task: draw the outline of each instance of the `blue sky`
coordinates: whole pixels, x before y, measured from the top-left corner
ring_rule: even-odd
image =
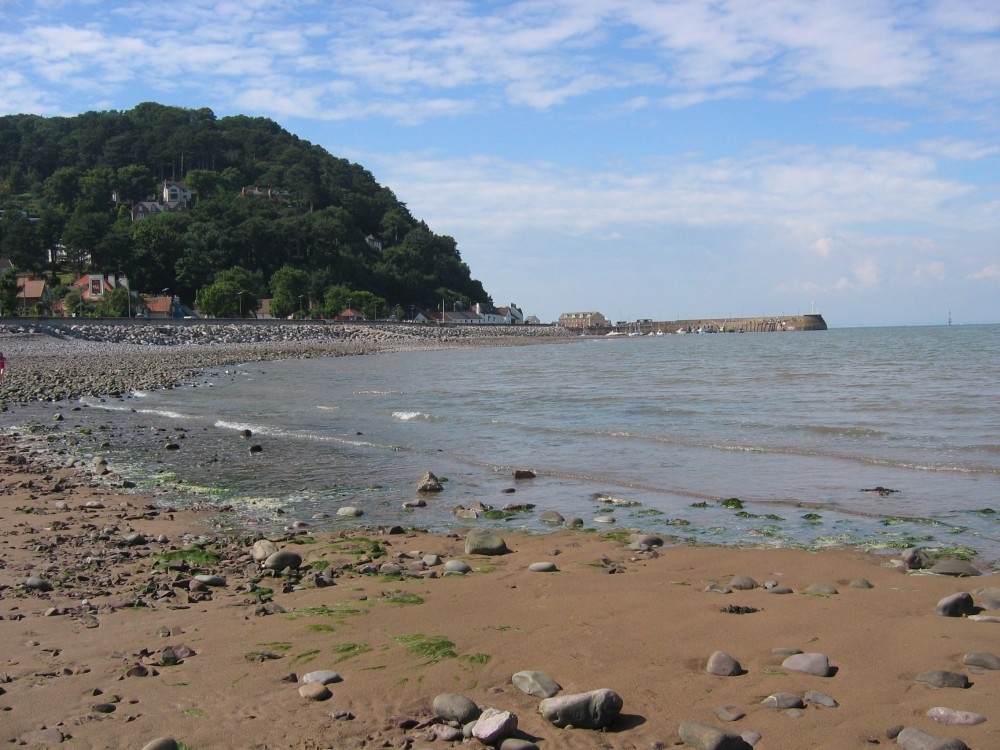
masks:
[[[514,302],[546,322],[566,311],[598,310],[614,319],[789,314],[817,308],[832,326],[944,324],[950,310],[955,323],[1000,322],[1000,4],[993,0],[712,0],[546,0],[286,2],[256,0],[160,3],[0,0],[0,114],[74,115],[89,110],[127,110],[144,101],[272,118],[289,131],[367,168],[437,233],[455,236],[463,257],[499,305]]]

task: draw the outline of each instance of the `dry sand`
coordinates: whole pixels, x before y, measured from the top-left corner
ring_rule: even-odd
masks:
[[[358,529],[356,534],[278,535],[277,544],[300,553],[306,564],[302,574],[265,577],[249,557],[251,539],[226,539],[209,531],[206,512],[169,510],[142,496],[121,494],[86,466],[56,469],[33,462],[13,436],[0,439],[0,634],[0,739],[32,747],[59,740],[72,748],[142,748],[154,738],[170,736],[187,748],[445,748],[453,743],[431,739],[434,696],[451,692],[518,715],[518,737],[543,748],[657,748],[679,744],[678,725],[687,720],[760,735],[759,748],[848,748],[896,744],[886,734],[894,726],[913,726],[940,737],[959,737],[972,748],[1000,748],[1000,672],[962,665],[966,652],[1000,652],[1000,623],[938,616],[934,606],[944,596],[996,584],[993,578],[964,579],[908,574],[888,558],[847,550],[812,553],[794,550],[679,547],[634,551],[618,536],[564,530],[547,536],[506,535],[509,555],[466,555],[462,538]],[[622,716],[605,731],[555,728],[538,713],[539,700],[511,685],[512,674],[530,669],[548,673],[568,695],[608,687],[623,698]],[[417,577],[360,572],[398,557],[404,568],[427,553],[466,561],[474,570],[463,576]],[[836,673],[823,678],[789,671],[771,650],[783,646],[827,655]],[[761,700],[777,691],[803,694],[812,689],[836,698],[835,709],[810,704],[795,714],[763,706]],[[307,701],[297,692],[305,672],[332,669],[342,677],[326,701]],[[710,583],[728,584],[735,574],[776,581],[795,592],[778,596],[761,588],[724,594],[705,591]],[[925,715],[935,705],[976,712],[988,718],[977,726],[939,726]],[[221,559],[167,570],[163,554],[191,548],[196,540]],[[448,639],[454,647],[437,659],[409,652],[405,641],[418,635]],[[925,670],[948,670],[969,676],[969,688],[935,688],[914,678]],[[706,674],[707,659],[719,649],[738,659],[745,673],[728,678]],[[196,573],[219,574],[227,584],[192,593],[186,583]],[[747,713],[740,721],[725,723],[712,713],[722,705]],[[840,593],[820,595],[804,593],[814,582],[833,584]],[[24,584],[33,574],[51,583],[52,591],[29,590]],[[530,563],[555,562],[559,572],[531,572]],[[180,663],[165,665],[164,647],[174,647]],[[140,531],[149,542],[128,546],[128,533]],[[731,604],[758,610],[744,615],[721,611]],[[849,585],[861,577],[872,583],[870,590]],[[327,575],[331,585],[316,587],[317,574]],[[93,499],[105,507],[84,508]]]

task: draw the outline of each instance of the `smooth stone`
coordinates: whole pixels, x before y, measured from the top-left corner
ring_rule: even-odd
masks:
[[[978,576],[982,573],[970,563],[964,560],[952,558],[940,560],[931,567],[931,572],[940,575],[946,575],[960,577]]]
[[[828,595],[835,595],[839,593],[838,589],[832,585],[824,583],[814,583],[807,586],[805,593],[809,594]]]
[[[45,592],[53,590],[51,584],[43,578],[38,576],[31,576],[26,579],[24,584],[26,588]]]
[[[912,570],[916,570],[930,568],[934,563],[934,559],[926,550],[919,548],[909,548],[901,553],[901,558],[906,568]]]
[[[551,562],[537,562],[529,565],[527,570],[534,572],[557,572],[558,570],[557,566]]]
[[[136,546],[146,544],[147,541],[144,535],[139,532],[131,532],[123,537],[124,543],[128,546]]]
[[[61,731],[53,727],[32,731],[26,733],[19,738],[19,744],[32,746],[45,745],[58,745],[63,743],[65,736]]]
[[[797,708],[791,708],[783,711],[783,713],[786,717],[796,719],[802,718],[804,715],[804,710]]]
[[[780,692],[769,695],[761,701],[761,705],[768,708],[788,709],[793,708],[803,708],[805,704],[800,696],[792,693],[784,692]]]
[[[767,593],[771,594],[780,595],[785,595],[794,593],[792,588],[785,586],[776,586],[771,588],[767,589]]]
[[[969,615],[967,619],[974,622],[981,622],[1000,623],[1000,616],[994,615],[974,614],[976,615]]]
[[[454,727],[447,724],[437,724],[432,729],[434,739],[446,742],[453,742],[460,741],[464,737],[463,732],[460,728]]]
[[[830,673],[830,660],[823,654],[807,654],[793,654],[781,662],[781,666],[794,672],[801,672],[814,675],[818,677],[827,677]]]
[[[737,590],[751,590],[757,588],[759,584],[752,577],[740,575],[742,576],[735,576],[729,583],[730,588]]]
[[[444,563],[443,567],[444,573],[461,574],[465,574],[471,572],[472,568],[466,562],[459,560],[449,560]]]
[[[558,727],[571,727],[586,729],[602,729],[613,723],[619,715],[623,706],[623,701],[620,695],[609,689],[599,689],[590,692],[551,697],[541,700],[538,710],[546,720]]]
[[[513,674],[512,683],[519,689],[526,694],[541,698],[549,698],[555,695],[561,690],[561,686],[550,676],[540,671],[526,670]]]
[[[728,594],[732,593],[732,589],[726,586],[713,582],[706,586],[705,591],[712,593]]]
[[[706,668],[707,673],[719,676],[733,676],[742,674],[743,670],[739,662],[733,657],[722,651],[715,651],[709,658]]]
[[[379,566],[378,570],[381,575],[399,575],[402,571],[402,567],[396,563],[386,562]]]
[[[422,497],[417,499],[409,500],[403,502],[402,505],[403,508],[423,508],[427,506],[426,502]]]
[[[528,740],[514,737],[509,737],[502,740],[498,747],[498,750],[539,750],[538,745]]]
[[[839,706],[839,703],[832,697],[826,694],[817,691],[809,690],[803,696],[805,702],[830,708],[835,708]]]
[[[363,515],[363,511],[361,509],[354,506],[345,506],[337,509],[336,515],[342,517],[357,517]]]
[[[288,569],[296,570],[302,565],[302,559],[299,554],[290,550],[279,550],[268,557],[261,566],[266,570],[272,570],[278,572]]]
[[[975,596],[989,599],[1000,600],[1000,587],[984,587],[973,590]]]
[[[325,684],[317,682],[315,683],[303,684],[298,690],[300,696],[305,699],[315,701],[323,701],[332,697],[332,694]]]
[[[986,721],[986,717],[976,713],[943,707],[933,707],[927,711],[927,716],[936,722],[947,725],[974,725],[982,723]]]
[[[482,529],[473,529],[467,534],[465,542],[465,554],[500,555],[510,552],[503,539],[499,536],[489,531]]]
[[[178,750],[178,744],[174,738],[170,737],[162,737],[153,740],[142,747],[142,750]]]
[[[207,574],[200,574],[193,577],[195,580],[208,586],[217,587],[222,587],[226,586],[226,581],[222,576]]]
[[[611,515],[602,515],[594,518],[594,523],[605,524],[612,524],[616,523],[616,518]]]
[[[584,522],[582,518],[578,517],[568,517],[565,522],[565,526],[568,528],[581,528],[584,526]]]
[[[254,561],[258,563],[264,562],[270,556],[278,551],[277,545],[272,541],[266,539],[256,540],[251,549],[251,555]]]
[[[436,715],[445,721],[452,721],[464,725],[478,718],[481,712],[477,705],[470,699],[464,695],[453,693],[443,693],[436,696],[433,700],[433,709]]]
[[[746,750],[753,747],[743,739],[739,734],[731,733],[713,726],[694,722],[682,722],[678,729],[678,733],[685,747],[695,750]]]
[[[472,736],[487,745],[493,745],[508,737],[516,731],[518,724],[517,715],[509,711],[505,711],[493,708],[487,708],[481,714],[472,729]]]
[[[303,675],[302,680],[303,684],[309,684],[318,683],[324,685],[335,683],[342,681],[341,677],[337,672],[330,670],[316,670]]]
[[[565,522],[565,518],[559,513],[555,511],[545,511],[540,515],[539,520],[542,522],[547,524],[560,525]]]
[[[746,716],[746,713],[733,706],[720,706],[715,708],[713,712],[717,718],[723,721],[730,722],[738,721]]]
[[[926,733],[914,727],[904,727],[896,737],[896,744],[905,750],[969,750],[968,746],[961,740],[957,738],[940,738]]]
[[[818,653],[802,653],[792,655],[786,658],[782,663],[783,668],[795,671],[818,676],[825,677],[830,674],[829,660],[824,654]]]
[[[425,566],[430,567],[434,567],[438,566],[442,564],[442,560],[440,556],[436,554],[429,554],[422,557],[421,561]]]
[[[969,682],[967,676],[959,673],[942,670],[933,670],[920,673],[915,677],[916,681],[924,682],[939,688],[960,688],[964,689],[969,687]]]
[[[972,666],[976,666],[991,670],[1000,670],[1000,656],[986,652],[968,652],[963,658],[963,664]]]
[[[979,607],[988,611],[1000,610],[1000,599],[989,597],[979,598]]]
[[[851,581],[850,585],[852,588],[863,589],[870,589],[874,588],[873,584],[865,578],[859,578]]]
[[[972,614],[976,611],[972,596],[966,592],[961,592],[941,598],[936,606],[936,614],[948,617],[960,617],[964,615]]]
[[[659,536],[648,534],[634,536],[634,543],[646,547],[660,547],[664,546],[664,540]]]
[[[740,735],[744,740],[747,743],[752,747],[756,745],[762,738],[761,734],[755,731],[748,730],[740,733]]]

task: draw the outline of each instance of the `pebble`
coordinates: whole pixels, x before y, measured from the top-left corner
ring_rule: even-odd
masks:
[[[433,700],[433,709],[436,715],[446,722],[455,722],[464,725],[478,718],[481,712],[477,705],[469,698],[463,695],[455,693],[444,693],[436,696]]]
[[[443,564],[443,569],[446,574],[454,574],[463,575],[472,571],[472,568],[466,562],[459,560],[448,560]]]
[[[986,721],[986,717],[976,713],[964,711],[943,707],[933,707],[927,711],[927,716],[936,722],[947,725],[974,725],[982,723]]]
[[[959,617],[966,615],[973,614],[975,610],[973,599],[969,593],[965,592],[960,592],[943,598],[936,604],[936,614],[948,617]]]
[[[733,706],[727,706],[729,705],[716,707],[713,712],[717,718],[723,721],[730,722],[738,721],[746,716],[746,713]]]
[[[44,592],[51,591],[53,587],[50,583],[43,578],[38,576],[29,576],[24,583],[25,587],[31,590],[42,591]]]
[[[826,694],[817,691],[809,690],[803,696],[805,702],[830,708],[835,708],[839,706],[839,703],[832,697]]]
[[[554,525],[560,525],[565,522],[565,518],[559,513],[555,511],[545,511],[540,515],[539,520],[543,523]]]
[[[943,559],[935,563],[931,568],[931,572],[940,575],[946,575],[958,577],[963,577],[978,576],[982,573],[970,563],[964,560],[958,559]]]
[[[752,577],[741,575],[735,577],[730,581],[729,586],[731,589],[738,590],[751,590],[757,588],[759,584]]]
[[[472,736],[486,745],[493,745],[508,737],[518,728],[518,716],[512,712],[487,707],[481,714],[472,729]]]
[[[827,595],[835,595],[839,593],[838,589],[832,585],[824,583],[811,583],[806,589],[806,594]]]
[[[568,727],[591,729],[602,729],[608,727],[618,718],[623,706],[623,701],[620,695],[609,689],[598,689],[591,692],[552,697],[541,700],[538,710],[546,720],[558,727]]]
[[[735,676],[743,673],[740,663],[733,657],[722,651],[715,651],[709,658],[706,668],[707,673],[719,676]]]
[[[319,682],[315,682],[301,685],[298,689],[299,694],[302,698],[313,701],[323,701],[332,697],[332,694],[325,684]]]
[[[357,517],[363,515],[363,511],[361,509],[354,506],[345,506],[337,509],[337,516],[344,517]]]
[[[302,564],[302,559],[299,554],[289,550],[281,550],[272,554],[263,562],[262,567],[266,570],[271,570],[279,572],[289,568],[296,571]]]
[[[926,733],[914,727],[904,727],[896,737],[896,744],[904,750],[969,750],[968,746],[961,740],[957,738],[940,738]]]
[[[829,676],[830,670],[828,657],[820,653],[802,653],[789,656],[782,662],[782,667],[790,670],[823,677]]]
[[[986,652],[968,652],[963,658],[963,664],[991,670],[1000,670],[1000,656]]]
[[[511,681],[513,685],[526,694],[541,698],[548,698],[554,696],[561,690],[561,686],[550,676],[543,672],[531,670],[525,670],[514,674]]]
[[[480,554],[493,556],[505,554],[510,551],[501,537],[487,530],[481,529],[473,529],[466,535],[465,546],[465,554]]]
[[[753,747],[739,735],[709,725],[693,722],[682,722],[678,729],[678,734],[685,747],[695,750],[740,750]]]
[[[174,738],[170,737],[162,737],[153,740],[142,747],[142,750],[178,750],[178,744]]]
[[[558,568],[555,563],[549,562],[536,562],[528,565],[528,570],[534,572],[557,572]]]
[[[201,574],[194,576],[194,580],[195,580],[208,586],[215,587],[222,587],[226,586],[226,579],[218,575]]]
[[[939,688],[968,688],[970,684],[966,675],[944,670],[933,670],[920,673],[915,677],[916,681],[924,682]]]
[[[787,692],[780,692],[769,695],[761,701],[761,705],[768,708],[786,709],[795,708],[803,708],[805,704],[800,696],[796,694]]]

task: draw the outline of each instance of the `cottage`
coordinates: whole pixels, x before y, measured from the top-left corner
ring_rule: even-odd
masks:
[[[608,326],[608,321],[602,313],[590,311],[592,312],[573,312],[561,314],[559,318],[559,325],[565,328],[580,330],[591,328],[598,328]]]

